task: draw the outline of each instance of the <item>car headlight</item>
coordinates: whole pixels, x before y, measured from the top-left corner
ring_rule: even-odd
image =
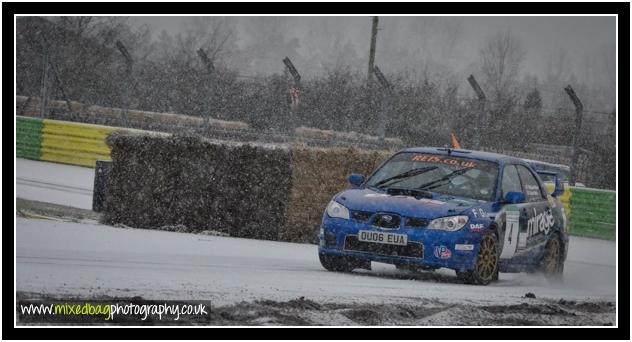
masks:
[[[328,205],[326,211],[329,216],[333,218],[337,218],[348,219],[350,218],[349,211],[348,209],[339,203],[335,201],[331,201]]]
[[[451,216],[449,217],[444,217],[435,219],[431,221],[428,227],[431,229],[450,231],[456,231],[464,227],[468,220],[468,216]]]

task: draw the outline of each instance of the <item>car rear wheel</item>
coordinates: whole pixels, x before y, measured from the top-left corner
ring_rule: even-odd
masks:
[[[467,284],[486,285],[492,281],[498,279],[498,261],[499,257],[498,248],[498,241],[494,233],[488,233],[482,238],[474,270],[461,272],[457,270],[457,277]]]
[[[340,272],[351,272],[356,268],[361,267],[360,266],[357,260],[344,257],[331,255],[319,254],[320,263],[325,269],[329,271]]]
[[[560,237],[558,233],[553,233],[553,236],[548,240],[542,257],[540,261],[540,270],[549,281],[559,282],[563,280],[563,274],[564,264],[562,260],[562,245]]]

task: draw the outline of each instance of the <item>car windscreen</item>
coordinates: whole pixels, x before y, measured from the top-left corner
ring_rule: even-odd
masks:
[[[374,174],[367,182],[367,186],[384,189],[390,187],[430,191],[442,194],[490,201],[494,199],[498,169],[498,165],[492,162],[474,159],[451,156],[409,152],[403,152],[394,156],[378,170]]]

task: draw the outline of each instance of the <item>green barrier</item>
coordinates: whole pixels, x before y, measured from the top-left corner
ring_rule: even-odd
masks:
[[[575,187],[572,187],[572,195],[570,199],[571,214],[570,219],[570,233],[574,235],[600,238],[614,240],[616,236],[616,193],[613,191]]]
[[[16,157],[28,159],[40,160],[41,156],[42,130],[43,126],[43,120],[35,118],[19,117],[16,117]]]

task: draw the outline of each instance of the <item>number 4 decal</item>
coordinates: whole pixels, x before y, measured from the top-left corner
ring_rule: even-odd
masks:
[[[506,226],[503,247],[500,258],[504,259],[508,259],[512,257],[516,252],[519,229],[519,211],[507,211],[506,214],[505,224]]]

